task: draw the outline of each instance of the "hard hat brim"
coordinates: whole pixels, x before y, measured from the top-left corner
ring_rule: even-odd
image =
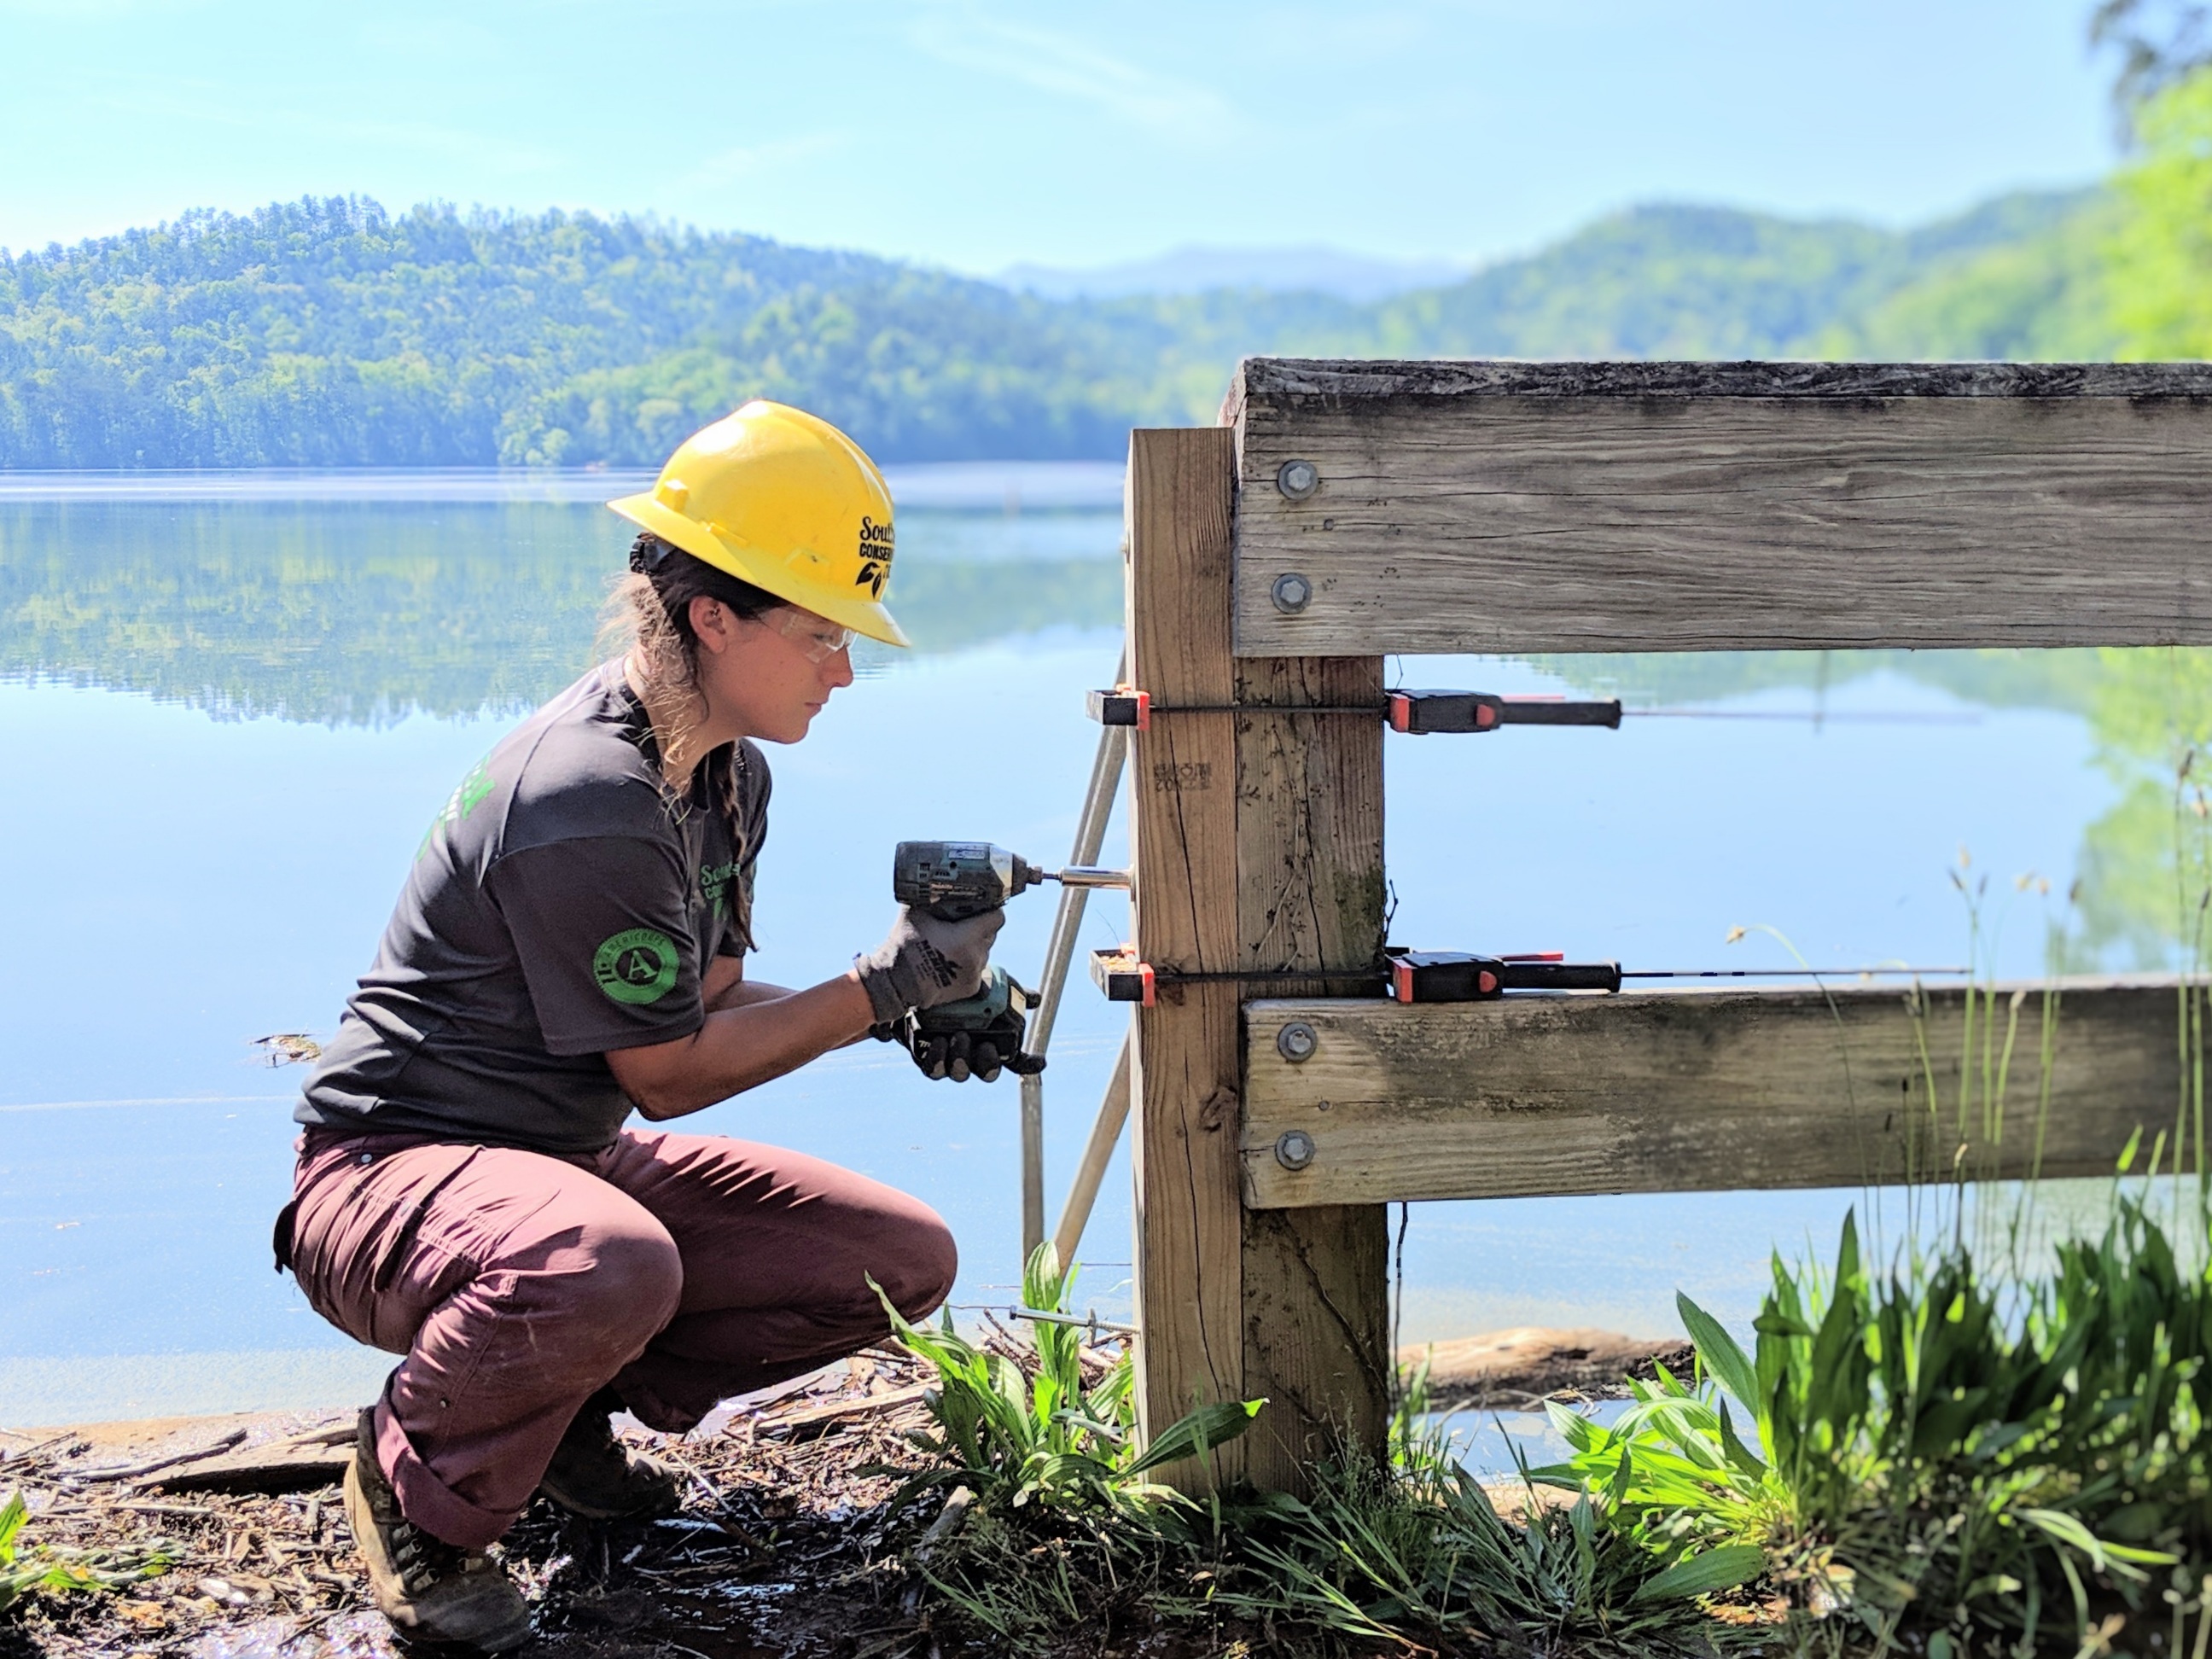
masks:
[[[796,606],[885,644],[908,648],[912,642],[879,600],[824,596],[817,586],[804,583],[786,568],[772,564],[743,545],[726,541],[694,520],[670,509],[650,491],[607,501],[608,508],[652,534],[731,575],[761,588]]]

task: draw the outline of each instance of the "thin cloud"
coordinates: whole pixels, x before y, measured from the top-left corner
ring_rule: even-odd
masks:
[[[682,187],[701,189],[720,186],[846,147],[849,141],[847,135],[824,132],[805,135],[757,144],[730,147],[708,156],[681,180]]]
[[[1237,125],[1235,111],[1221,96],[1207,87],[1154,73],[1099,50],[1086,41],[1064,33],[989,18],[973,7],[962,6],[917,21],[908,30],[913,44],[945,62],[1003,77],[1044,92],[1089,102],[1135,125],[1166,136],[1204,141],[1227,137]]]
[[[267,133],[308,134],[325,138],[386,144],[431,155],[483,163],[508,174],[543,173],[563,159],[546,149],[514,143],[495,133],[415,121],[388,122],[329,116],[304,109],[257,103],[248,107],[213,91],[203,100],[149,88],[89,100],[102,107],[135,113],[154,113],[194,124]]]
[[[21,16],[76,22],[155,11],[168,13],[181,9],[172,0],[0,0],[0,16]],[[191,9],[205,9],[204,5]]]

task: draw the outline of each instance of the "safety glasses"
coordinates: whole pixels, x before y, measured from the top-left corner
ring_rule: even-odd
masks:
[[[817,665],[836,653],[848,649],[858,630],[839,626],[801,609],[783,607],[755,619],[794,641],[810,662]]]

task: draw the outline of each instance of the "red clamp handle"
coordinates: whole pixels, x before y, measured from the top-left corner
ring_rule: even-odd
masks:
[[[1411,690],[1389,693],[1387,718],[1391,729],[1402,733],[1452,732],[1482,732],[1494,730],[1504,722],[1504,700],[1491,694],[1440,691]]]
[[[1091,976],[1109,1001],[1133,1002],[1147,1008],[1156,1006],[1157,977],[1152,965],[1137,958],[1133,947],[1126,945],[1117,949],[1093,951],[1091,959]]]
[[[1132,728],[1148,732],[1152,703],[1150,693],[1122,683],[1109,690],[1092,690],[1087,694],[1088,711],[1091,718],[1104,726]]]

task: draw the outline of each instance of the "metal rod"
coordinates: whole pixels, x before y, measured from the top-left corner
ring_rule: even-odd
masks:
[[[1023,1050],[1039,1057],[1046,1053],[1063,993],[1091,884],[1063,881],[1040,982],[1038,1006],[1031,1017]],[[1102,732],[1076,832],[1070,865],[1087,874],[1099,854],[1125,763],[1127,742],[1124,728],[1104,728]],[[1025,1263],[1045,1237],[1042,1075],[1024,1075],[1020,1082],[1023,1259]],[[1115,673],[1118,682],[1126,670],[1126,651]]]
[[[1073,1327],[1090,1330],[1093,1334],[1095,1346],[1097,1334],[1102,1331],[1126,1336],[1137,1334],[1138,1327],[1101,1319],[1093,1311],[1084,1316],[1025,1307],[1013,1307],[1006,1310],[1008,1316],[1015,1320]]]
[[[1043,1237],[1045,1200],[1043,1160],[1043,1112],[1041,1074],[1033,1073],[1020,1077],[1019,1100],[1020,1167],[1023,1260],[1025,1264]]]
[[[1854,711],[1757,711],[1675,708],[1621,708],[1622,718],[1672,718],[1788,722],[1960,725],[1982,723],[1983,716],[1978,713]],[[1273,713],[1285,714],[1385,717],[1389,712],[1388,704],[1293,705],[1256,703],[1153,704],[1150,714]],[[1546,724],[1540,719],[1506,720],[1503,724]]]
[[[1255,702],[1210,704],[1153,704],[1151,708],[1152,714],[1268,713],[1304,715],[1353,715],[1380,719],[1389,713],[1388,703],[1316,705],[1273,704]]]
[[[1370,984],[1384,984],[1389,975],[1387,968],[1336,970],[1314,969],[1264,969],[1187,970],[1162,967],[1155,969],[1156,983],[1163,985],[1207,982],[1260,983],[1324,981]]]
[[[1063,1269],[1073,1261],[1098,1191],[1128,1115],[1131,1096],[1132,1034],[1125,1033],[1114,1069],[1094,1122],[1054,1234],[1054,1246]]]
[[[1961,725],[1982,723],[1983,716],[1977,713],[1820,711],[1750,711],[1666,708],[1623,710],[1625,718],[1668,718],[1802,722],[1816,725],[1832,723]]]
[[[1087,890],[1115,889],[1127,890],[1131,886],[1131,873],[1127,871],[1083,866],[1071,866],[1057,872],[1043,872],[1046,878],[1060,883],[1064,887]]]
[[[1805,968],[1782,969],[1623,970],[1621,978],[1690,978],[1908,976],[1928,975],[1967,975],[1973,969],[1961,966],[1923,967],[1890,966],[1875,967]]]

